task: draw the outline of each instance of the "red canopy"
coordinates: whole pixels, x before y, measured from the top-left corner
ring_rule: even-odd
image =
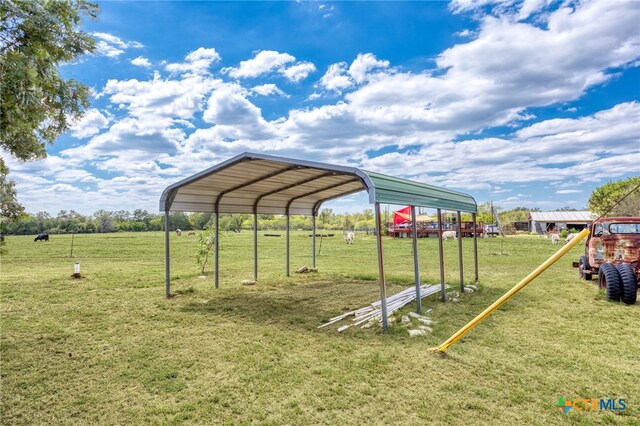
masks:
[[[394,216],[394,224],[400,224],[402,223],[411,221],[411,208],[412,207],[408,206],[406,207],[401,209],[397,211],[393,212]]]

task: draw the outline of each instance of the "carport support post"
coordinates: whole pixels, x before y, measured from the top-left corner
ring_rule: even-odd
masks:
[[[476,226],[477,228],[476,217],[476,213],[472,213],[472,218],[474,231],[473,236],[474,265],[475,269],[475,283],[477,284],[479,280],[478,267],[478,261],[477,240],[477,232]]]
[[[254,212],[253,217],[254,227],[253,231],[254,247],[254,272],[253,277],[254,275],[254,281],[257,281],[258,277],[258,237],[257,239],[258,233],[258,223],[257,214],[258,213]]]
[[[443,239],[442,216],[441,209],[437,209],[438,221],[438,227],[439,249],[439,263],[441,286],[441,298],[442,302],[446,301],[445,285],[444,274],[444,264],[443,243]]]
[[[289,277],[290,275],[290,217],[288,212],[287,210],[286,219],[286,276]]]
[[[316,266],[316,217],[315,213],[312,213],[312,252],[313,250],[312,259],[312,266],[315,270]]]
[[[421,288],[418,255],[417,235],[416,212],[415,206],[411,206],[412,227],[413,243],[413,253],[414,267],[415,281],[416,291],[417,313],[421,315],[422,314],[421,299]]]
[[[169,216],[169,212],[167,209],[164,216],[165,238],[165,289],[166,297],[170,298],[171,294],[170,283],[170,251]]]
[[[388,322],[387,307],[384,268],[384,263],[382,241],[382,232],[380,208],[380,204],[376,202],[375,205],[375,209],[376,225],[377,229],[376,236],[379,274],[380,294],[383,329],[385,333],[388,332]]]
[[[219,287],[219,213],[216,208],[214,226],[215,229],[214,232],[214,242],[215,258],[214,256],[215,262],[215,288],[218,289]]]
[[[463,258],[463,254],[462,239],[463,235],[462,233],[461,212],[457,210],[458,233],[458,253],[459,259],[460,281],[460,288],[461,292],[464,292],[464,279]]]

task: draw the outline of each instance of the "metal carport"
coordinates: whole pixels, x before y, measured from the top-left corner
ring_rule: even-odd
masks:
[[[257,214],[286,214],[286,276],[290,275],[289,258],[289,218],[291,214],[312,216],[313,230],[313,267],[316,267],[316,218],[322,204],[326,201],[362,191],[367,191],[370,203],[375,205],[378,263],[383,325],[386,332],[388,326],[382,241],[381,236],[382,229],[380,203],[407,205],[412,207],[413,250],[418,310],[421,314],[420,279],[417,252],[415,213],[416,206],[438,209],[441,292],[443,302],[445,297],[442,237],[442,220],[441,209],[457,211],[459,225],[460,212],[471,212],[475,228],[477,204],[471,195],[434,186],[349,167],[253,153],[244,153],[239,155],[167,187],[163,192],[160,201],[160,211],[165,212],[165,248],[166,296],[170,297],[169,211],[215,213],[215,251],[214,255],[215,273],[215,287],[219,287],[219,264],[218,247],[219,213],[253,213],[254,227],[254,280],[258,275],[257,252]],[[462,238],[458,238],[461,286],[463,288]],[[474,231],[474,251],[475,279],[478,280],[477,242]]]

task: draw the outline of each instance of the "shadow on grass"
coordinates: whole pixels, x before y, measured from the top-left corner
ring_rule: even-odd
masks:
[[[263,325],[272,324],[291,326],[308,330],[314,330],[330,318],[347,311],[361,307],[375,300],[379,290],[377,284],[349,281],[351,282],[315,282],[283,287],[278,286],[247,289],[232,289],[216,294],[215,291],[196,294],[199,298],[208,297],[205,301],[187,300],[182,308],[185,312],[231,318]],[[191,295],[182,294],[182,297],[191,298]]]
[[[228,289],[224,292],[208,291],[183,294],[184,304],[181,308],[184,312],[264,325],[270,324],[320,332],[328,330],[334,331],[337,327],[350,323],[350,318],[323,329],[316,328],[333,317],[364,306],[380,298],[378,284],[364,281],[342,281],[338,280],[330,282],[315,282],[283,287],[277,286],[273,287]],[[422,300],[425,309],[434,308],[431,316],[448,330],[456,330],[474,317],[505,293],[503,289],[483,287],[479,293],[461,295],[459,303],[441,303],[438,293]],[[389,286],[387,290],[388,297],[407,287],[402,284]],[[511,308],[507,303],[500,309],[508,312]],[[411,304],[402,310],[410,308]]]

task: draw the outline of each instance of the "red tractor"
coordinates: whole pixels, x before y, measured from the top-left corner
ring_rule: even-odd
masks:
[[[591,225],[591,231],[586,241],[585,253],[574,266],[578,266],[581,279],[590,280],[597,274],[599,287],[606,290],[607,299],[617,301],[621,300],[626,304],[635,304],[637,300],[637,294],[640,283],[640,217],[614,217],[612,218],[600,218]]]

